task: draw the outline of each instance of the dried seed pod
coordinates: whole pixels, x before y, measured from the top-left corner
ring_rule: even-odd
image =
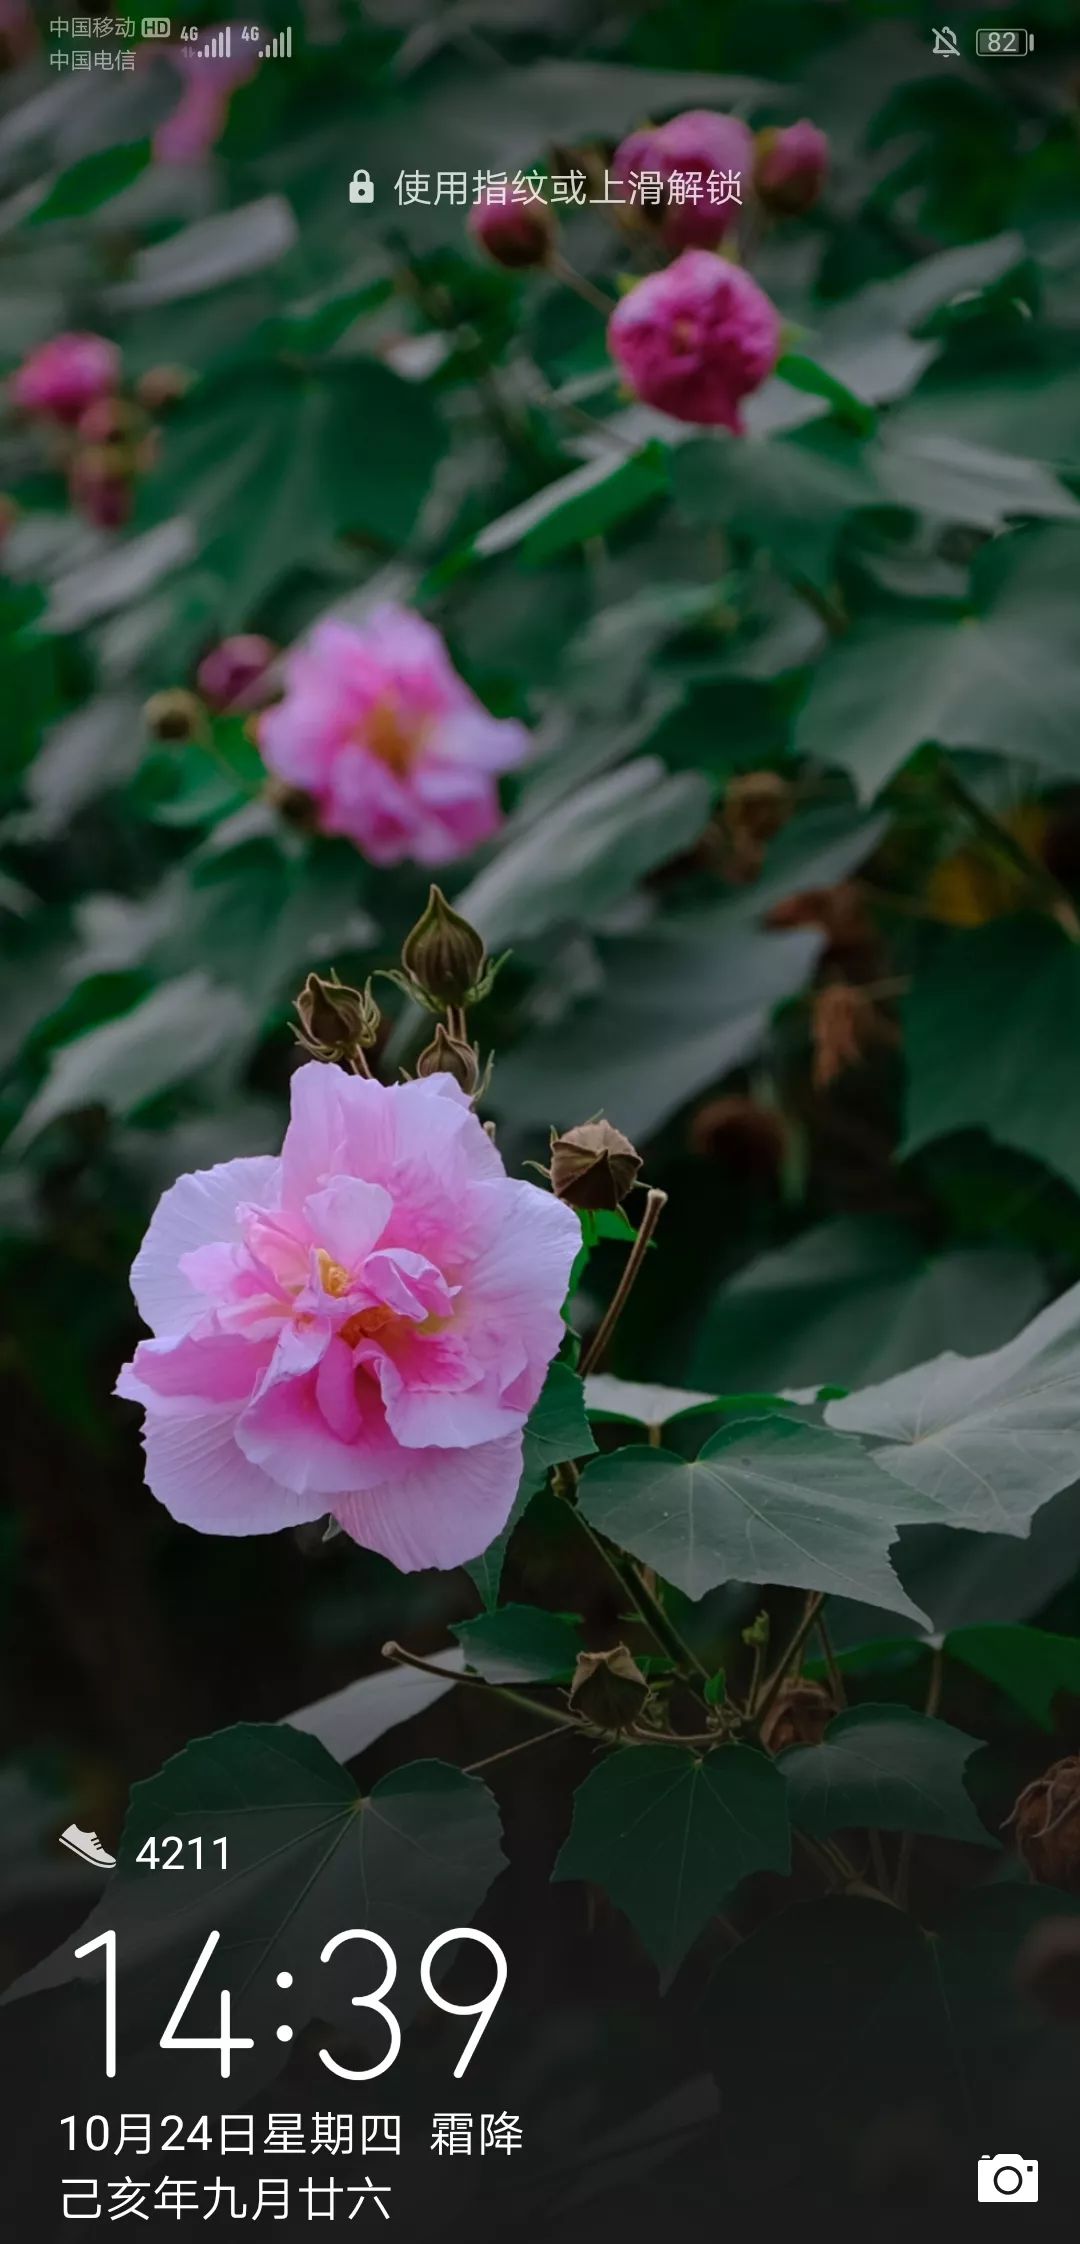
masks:
[[[844,982],[832,982],[815,992],[812,999],[813,1081],[816,1090],[827,1090],[843,1073],[864,1061],[875,1046],[894,1045],[899,1039],[896,1024],[876,1006],[873,998],[866,990]]]
[[[705,1102],[690,1122],[690,1141],[694,1151],[703,1158],[722,1164],[736,1177],[773,1182],[780,1176],[787,1151],[788,1131],[783,1117],[776,1108],[768,1107],[748,1095],[732,1094]]]
[[[1007,1821],[1013,1828],[1017,1850],[1037,1881],[1069,1891],[1080,1891],[1080,1754],[1061,1758],[1021,1792]]]
[[[298,1041],[314,1058],[341,1063],[348,1061],[359,1050],[370,1048],[376,1042],[381,1021],[380,1009],[374,1000],[369,983],[362,992],[343,984],[334,972],[327,979],[311,972],[294,1004],[301,1025],[295,1032]]]
[[[760,872],[767,846],[790,818],[794,803],[793,791],[788,781],[772,771],[762,770],[738,775],[731,780],[725,792],[722,811],[723,836],[725,841],[724,870],[727,878],[740,884],[754,880]]]
[[[432,884],[424,912],[405,940],[402,950],[402,964],[420,996],[440,1007],[466,1007],[484,993],[488,964],[482,936],[459,914],[454,911],[437,885]]]
[[[450,1036],[444,1024],[439,1021],[430,1042],[420,1054],[416,1063],[417,1077],[424,1077],[439,1073],[448,1073],[472,1099],[480,1089],[482,1073],[477,1048],[470,1043]]]
[[[550,1179],[555,1196],[578,1210],[612,1211],[619,1207],[637,1180],[643,1162],[629,1139],[602,1117],[559,1135],[552,1133],[550,1144]]]
[[[629,1729],[641,1713],[649,1694],[648,1682],[626,1646],[620,1644],[608,1650],[581,1653],[578,1657],[569,1694],[569,1703],[578,1712],[605,1732]]]
[[[838,1710],[830,1693],[820,1683],[801,1677],[784,1684],[767,1711],[761,1725],[761,1742],[770,1753],[776,1754],[793,1745],[815,1745],[821,1743],[828,1727]]]

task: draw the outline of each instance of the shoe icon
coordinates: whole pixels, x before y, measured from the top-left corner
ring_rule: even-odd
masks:
[[[60,1844],[92,1866],[106,1871],[115,1867],[115,1858],[103,1847],[96,1834],[84,1831],[72,1823],[60,1835]]]

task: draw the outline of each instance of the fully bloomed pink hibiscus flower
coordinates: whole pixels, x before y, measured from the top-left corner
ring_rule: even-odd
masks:
[[[512,1180],[463,1093],[447,1074],[389,1087],[313,1061],[292,1078],[292,1115],[280,1156],[236,1160],[180,1178],[158,1204],[131,1275],[138,1308],[157,1336],[140,1344],[116,1391],[144,1405],[148,1485],[175,1518],[205,1532],[244,1534],[279,1529],[332,1513],[349,1535],[405,1570],[455,1566],[479,1554],[506,1525],[520,1477],[523,1427],[564,1331],[560,1311],[581,1231],[571,1212],[538,1186]]]
[[[323,832],[348,836],[376,864],[389,865],[407,858],[428,866],[448,863],[488,839],[501,821],[496,775],[523,760],[530,740],[522,724],[492,717],[454,670],[441,637],[420,615],[388,603],[375,609],[360,627],[327,619],[286,659],[285,697],[259,719],[258,741],[267,765],[280,779],[313,797]]]

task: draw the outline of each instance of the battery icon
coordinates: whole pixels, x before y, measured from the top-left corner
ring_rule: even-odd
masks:
[[[1033,52],[1035,43],[1033,33],[1024,28],[1011,28],[993,29],[984,28],[976,30],[975,41],[976,56],[981,58],[1016,57],[1027,56]]]

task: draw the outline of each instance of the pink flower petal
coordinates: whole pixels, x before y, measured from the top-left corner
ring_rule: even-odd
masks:
[[[516,1434],[459,1452],[432,1449],[414,1454],[401,1477],[335,1501],[331,1509],[345,1531],[366,1547],[379,1552],[404,1573],[431,1567],[452,1568],[480,1555],[506,1525],[521,1477],[522,1437]]]
[[[235,1439],[236,1411],[218,1409],[196,1418],[162,1416],[158,1411],[148,1412],[143,1434],[148,1487],[175,1519],[204,1533],[239,1535],[270,1532],[320,1518],[327,1508],[320,1496],[303,1496],[287,1489],[240,1454]]]
[[[274,1157],[260,1156],[240,1159],[186,1175],[164,1193],[151,1221],[131,1273],[132,1290],[142,1319],[159,1335],[183,1333],[205,1310],[206,1303],[179,1269],[181,1257],[201,1246],[242,1237],[237,1208],[245,1200],[258,1199],[267,1204],[275,1198],[280,1165]]]

